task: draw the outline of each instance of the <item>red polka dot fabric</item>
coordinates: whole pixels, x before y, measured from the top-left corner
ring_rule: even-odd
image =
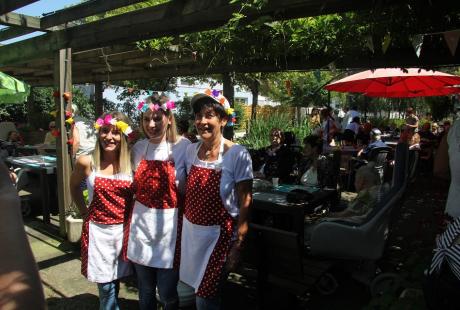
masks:
[[[208,298],[216,295],[223,270],[230,247],[233,233],[236,223],[225,208],[220,196],[220,189],[221,171],[196,166],[192,166],[187,179],[185,205],[184,215],[191,223],[205,226],[220,225],[220,236],[208,262],[205,273],[197,292],[197,296]]]
[[[120,224],[124,223],[126,211],[131,204],[133,195],[131,189],[131,180],[108,178],[97,176],[95,176],[93,198],[88,209],[88,217],[85,219],[82,230],[81,245],[81,272],[87,278],[88,255],[89,237],[88,239],[89,227],[89,222],[91,221],[96,223],[109,225],[112,224]],[[92,242],[97,242],[97,240],[93,240]]]
[[[177,190],[175,180],[175,167],[173,161],[146,160],[142,160],[136,170],[133,184],[133,188],[136,196],[136,200],[140,202],[147,207],[160,209],[177,208]]]
[[[149,208],[163,209],[178,208],[181,202],[177,189],[175,175],[175,166],[173,161],[149,160],[142,159],[135,172],[132,189],[135,194],[135,199],[145,206]],[[126,218],[127,220],[124,227],[123,248],[122,255],[123,259],[128,260],[127,255],[127,251],[132,214],[132,207],[131,207]],[[179,211],[178,222],[170,225],[178,225],[177,234],[174,261],[174,268],[178,268],[180,259],[180,243],[182,216]]]

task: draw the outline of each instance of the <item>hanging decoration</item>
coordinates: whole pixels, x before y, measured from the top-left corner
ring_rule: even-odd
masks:
[[[367,48],[373,53],[375,52],[374,46],[373,39],[371,35],[367,35],[365,38],[365,43]]]
[[[390,33],[387,33],[384,37],[382,43],[382,50],[383,54],[385,54],[390,45],[391,41],[391,37]]]
[[[418,34],[411,37],[410,36],[410,40],[417,56],[418,57],[420,57],[422,47],[424,38],[424,35],[422,34]]]
[[[452,56],[455,56],[456,51],[460,37],[460,30],[455,30],[451,31],[447,31],[443,33],[444,38],[447,44]]]

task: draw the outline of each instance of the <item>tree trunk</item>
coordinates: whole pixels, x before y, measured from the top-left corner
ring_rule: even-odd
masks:
[[[223,86],[223,94],[227,99],[232,107],[234,107],[234,78],[233,73],[232,73],[227,72],[222,74]]]
[[[27,122],[30,126],[32,123],[32,115],[35,115],[34,102],[35,101],[34,94],[34,88],[32,85],[30,88],[30,94],[27,99],[26,106]]]
[[[254,80],[251,86],[253,86],[250,88],[252,95],[251,116],[251,121],[254,120],[256,120],[257,112],[258,99],[259,91],[259,82],[256,80]]]
[[[95,113],[96,117],[102,115],[104,110],[103,103],[103,89],[102,82],[95,82],[95,97],[94,95],[95,103]]]

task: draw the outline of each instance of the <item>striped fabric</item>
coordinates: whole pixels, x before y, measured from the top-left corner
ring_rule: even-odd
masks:
[[[457,217],[454,221],[449,224],[445,232],[444,232],[437,238],[436,243],[436,247],[434,251],[434,254],[430,268],[430,274],[441,271],[440,270],[443,262],[446,261],[451,269],[454,275],[460,280],[460,244],[456,240],[460,235],[460,217]]]

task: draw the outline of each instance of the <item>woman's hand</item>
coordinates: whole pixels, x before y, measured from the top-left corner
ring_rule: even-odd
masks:
[[[236,270],[239,264],[240,260],[242,246],[242,242],[238,240],[234,242],[229,252],[227,259],[226,268],[227,272],[232,272]]]

